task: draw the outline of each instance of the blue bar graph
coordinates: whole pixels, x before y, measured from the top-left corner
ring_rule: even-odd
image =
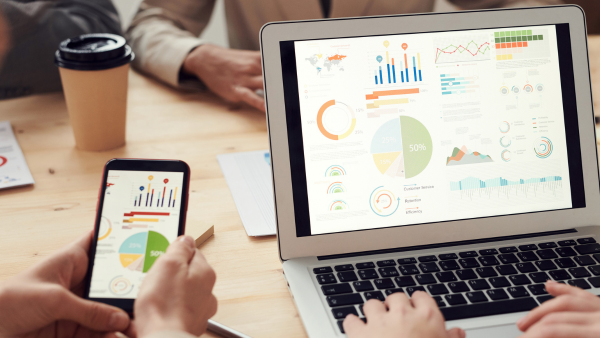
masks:
[[[414,78],[416,82],[417,76],[416,63],[415,58],[413,55],[412,60],[413,58],[413,62]]]
[[[501,177],[490,179],[483,181],[477,178],[471,177],[466,178],[457,182],[450,182],[450,187],[451,191],[455,191],[476,189],[493,188],[529,184],[542,183],[562,181],[562,176],[546,176],[548,177],[525,179],[521,179],[514,181],[507,180]]]
[[[379,74],[380,78],[379,79],[381,84],[383,84],[382,75],[382,70],[380,65],[379,68]]]
[[[422,81],[421,72],[420,68],[418,71],[419,77],[419,81]]]
[[[394,63],[393,65],[392,63],[392,69],[393,79],[393,83],[396,83],[395,66]]]
[[[387,65],[388,79],[388,83],[391,83],[391,79],[390,68],[389,62]]]
[[[378,82],[377,71],[375,71],[375,83],[377,86]]]

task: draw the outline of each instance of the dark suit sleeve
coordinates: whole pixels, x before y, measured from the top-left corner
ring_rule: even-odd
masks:
[[[0,99],[61,90],[60,78],[57,67],[54,63],[54,54],[60,42],[68,38],[88,33],[110,33],[122,35],[118,13],[110,0],[64,0],[26,1],[0,0],[0,9],[6,18],[10,32],[11,46],[0,72]]]
[[[452,3],[457,6],[461,9],[465,9],[469,10],[476,9],[500,8],[507,7],[528,7],[548,5],[558,5],[563,3],[559,0],[448,0]]]

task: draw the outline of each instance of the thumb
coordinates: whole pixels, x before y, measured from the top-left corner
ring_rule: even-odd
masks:
[[[121,331],[126,329],[129,325],[130,319],[126,312],[118,308],[105,304],[83,299],[70,292],[65,292],[64,298],[59,306],[59,319],[70,320],[90,329],[100,331]]]
[[[460,328],[453,328],[449,330],[448,329],[447,336],[449,338],[465,338],[466,336],[466,334],[464,330]]]

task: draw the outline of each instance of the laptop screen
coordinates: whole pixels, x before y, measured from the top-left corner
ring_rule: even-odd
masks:
[[[280,42],[281,49],[297,236],[305,236],[556,210],[585,207],[569,30],[568,24],[341,38]]]

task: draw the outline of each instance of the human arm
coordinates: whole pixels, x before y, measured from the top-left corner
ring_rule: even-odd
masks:
[[[123,310],[104,304],[82,299],[83,283],[88,264],[88,254],[93,234],[90,232],[73,243],[60,250],[16,276],[0,284],[0,336],[19,337],[31,337],[35,336],[54,337],[116,337],[113,332],[124,330],[129,326],[129,317]]]
[[[395,293],[387,297],[384,302],[373,300],[367,301],[363,308],[367,320],[366,324],[354,315],[347,316],[343,324],[346,333],[349,338],[375,337],[388,338],[465,338],[465,333],[462,329],[454,328],[447,331],[444,324],[444,319],[435,301],[425,292],[417,291],[409,298],[403,293]]]
[[[546,290],[555,298],[544,303],[530,312],[517,323],[518,328],[525,333],[520,338],[587,338],[600,337],[600,298],[593,294],[578,288],[548,280],[546,284]]]

